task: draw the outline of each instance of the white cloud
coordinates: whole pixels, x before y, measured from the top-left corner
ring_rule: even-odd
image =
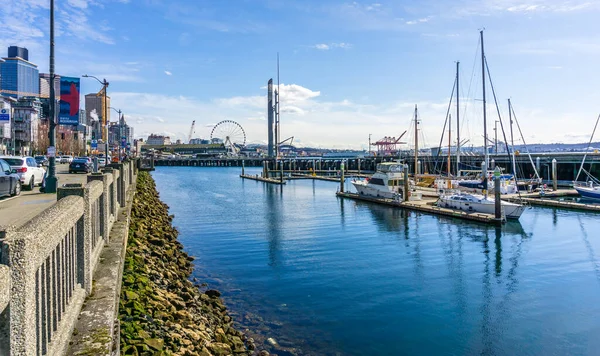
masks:
[[[351,49],[353,46],[352,44],[343,42],[335,43],[336,42],[328,44],[323,43],[317,44],[311,47],[319,50],[326,51],[335,48],[347,49]]]
[[[425,23],[429,21],[430,19],[430,17],[424,17],[426,18],[421,18],[416,20],[406,21],[405,23],[408,25],[414,25],[420,23]]]
[[[172,72],[165,70],[164,73],[168,76],[172,76]]]

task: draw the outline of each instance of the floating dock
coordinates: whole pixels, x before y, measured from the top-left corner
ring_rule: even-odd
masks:
[[[309,179],[327,181],[339,183],[341,178],[337,177],[331,176],[330,177],[324,176],[305,174],[292,174],[291,176],[287,177],[284,178],[289,180],[302,179]]]
[[[286,180],[282,181],[279,179],[269,178],[265,178],[258,175],[240,175],[240,177],[244,179],[248,179],[267,183],[279,185],[283,185],[287,183],[284,181]]]
[[[481,213],[469,213],[464,211],[438,207],[433,205],[436,200],[432,199],[417,201],[400,202],[392,199],[377,198],[361,195],[354,193],[338,192],[336,196],[340,197],[376,203],[404,209],[417,211],[435,215],[439,215],[491,224],[500,225],[503,221],[500,219],[496,219],[494,215]]]
[[[503,200],[514,202],[523,202],[532,205],[541,206],[562,208],[576,210],[589,211],[596,212],[600,212],[600,205],[589,204],[574,202],[564,201],[560,201],[548,199],[540,198],[533,198],[503,197]]]

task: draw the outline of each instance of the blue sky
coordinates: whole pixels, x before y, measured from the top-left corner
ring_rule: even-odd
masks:
[[[346,148],[366,148],[369,132],[375,139],[385,136],[396,136],[408,129],[415,104],[419,105],[424,142],[437,146],[455,74],[455,61],[461,61],[462,135],[476,145],[482,143],[480,64],[477,55],[480,28],[485,28],[486,53],[504,121],[508,123],[506,99],[511,97],[527,142],[587,142],[598,112],[600,40],[600,2],[589,0],[326,1],[244,0],[216,1],[152,0],[57,0],[56,70],[60,75],[79,76],[85,73],[107,78],[113,107],[121,108],[139,136],[162,132],[178,138],[186,137],[193,119],[197,122],[195,137],[208,137],[213,124],[226,119],[238,121],[246,130],[249,143],[266,141],[266,80],[276,76],[276,53],[281,53],[282,137],[294,136],[299,145]],[[28,46],[31,60],[47,73],[49,0],[3,0],[0,5],[0,54],[10,45]],[[82,93],[98,92],[97,82],[82,78]],[[494,105],[490,105],[489,133],[497,117]],[[493,100],[488,88],[488,103]]]

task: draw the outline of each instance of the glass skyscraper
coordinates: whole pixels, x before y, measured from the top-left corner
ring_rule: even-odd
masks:
[[[13,97],[17,99],[26,96],[32,96],[39,97],[40,87],[40,82],[39,71],[36,65],[28,61],[28,52],[23,47],[20,52],[14,47],[10,47],[9,52],[9,57],[3,58],[4,62],[0,62],[0,87],[3,95]],[[17,57],[10,57],[11,53],[12,55],[19,54],[23,55],[27,58]]]

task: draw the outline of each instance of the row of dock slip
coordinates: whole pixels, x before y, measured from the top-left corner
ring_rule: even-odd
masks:
[[[555,200],[540,198],[531,198],[505,197],[501,199],[513,202],[517,202],[526,203],[532,205],[552,207],[571,209],[576,210],[580,210],[596,212],[600,212],[600,205],[594,204],[588,204],[569,201],[565,201]]]
[[[575,189],[560,189],[556,191],[551,191],[527,193],[503,195],[501,198],[507,201],[521,203],[525,203],[530,205],[561,208],[595,212],[600,212],[600,204],[587,203],[583,203],[572,201],[556,200],[551,198],[572,197],[578,197],[579,195]]]
[[[273,184],[282,185],[286,184],[285,180],[278,179],[274,178],[265,178],[259,175],[247,175],[243,174],[239,176],[244,179],[248,179]]]
[[[339,192],[338,191],[337,196],[351,199],[371,202],[389,206],[411,210],[438,215],[486,223],[500,225],[503,221],[500,219],[496,219],[494,215],[475,212],[471,213],[459,210],[438,207],[434,205],[437,199],[431,199],[416,201],[410,201],[406,202],[389,199],[369,197],[364,195],[360,195],[355,193]]]

